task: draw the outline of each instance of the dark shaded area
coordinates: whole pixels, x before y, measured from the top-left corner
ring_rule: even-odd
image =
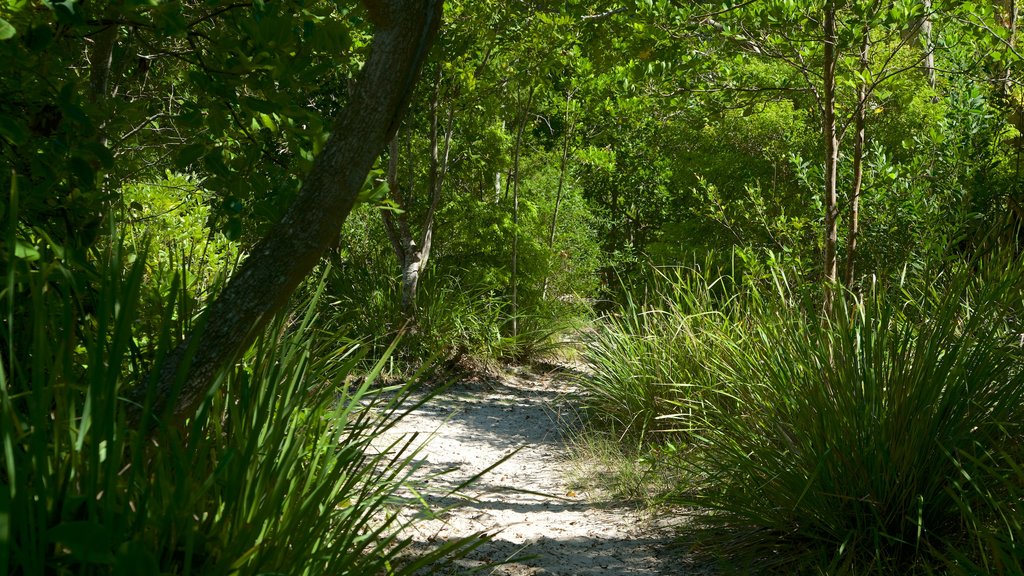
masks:
[[[531,576],[535,575],[572,576],[598,575],[607,576],[696,576],[715,573],[712,569],[689,559],[685,549],[671,540],[663,538],[640,538],[606,539],[595,537],[582,537],[565,539],[543,538],[522,545],[503,540],[499,536],[463,559],[430,568],[420,572],[424,576],[428,574],[459,576],[473,573],[494,574],[504,576]],[[643,568],[639,568],[629,560],[641,557],[654,558],[654,562]],[[430,548],[435,542],[415,542],[413,549],[425,550]],[[537,553],[536,550],[550,550],[554,553]],[[481,568],[490,564],[500,564],[494,568]]]

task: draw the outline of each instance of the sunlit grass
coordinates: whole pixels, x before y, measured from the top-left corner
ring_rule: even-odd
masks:
[[[74,276],[57,264],[44,268],[25,266],[8,273],[3,294],[2,366],[0,372],[0,433],[3,456],[0,477],[0,572],[23,575],[62,574],[404,574],[443,557],[461,554],[481,542],[476,536],[449,542],[420,557],[401,557],[410,542],[402,533],[411,516],[398,514],[399,495],[409,480],[417,448],[411,439],[401,439],[383,448],[370,444],[394,425],[408,409],[413,382],[385,389],[373,384],[381,363],[353,385],[346,376],[363,360],[361,348],[341,335],[318,331],[318,288],[290,320],[279,319],[237,365],[219,377],[217,390],[182,430],[160,427],[153,431],[135,429],[128,414],[129,390],[146,376],[145,367],[128,360],[135,352],[139,296],[145,272],[144,253],[130,266],[124,266],[115,250],[109,263],[98,272],[92,310],[86,316],[63,291],[74,286]],[[173,344],[183,319],[175,315],[173,288],[157,333],[145,335],[158,361]]]
[[[1022,264],[992,260],[928,286],[879,287],[861,299],[847,296],[827,318],[794,305],[780,276],[773,290],[759,291],[749,286],[717,291],[715,281],[693,274],[660,292],[659,307],[627,305],[602,328],[587,354],[595,374],[587,385],[593,422],[620,438],[638,438],[661,451],[670,446],[683,477],[669,503],[705,509],[690,531],[702,550],[739,572],[878,574],[944,572],[1011,574],[1019,565],[1020,475],[1024,380],[1017,315],[1021,309]]]

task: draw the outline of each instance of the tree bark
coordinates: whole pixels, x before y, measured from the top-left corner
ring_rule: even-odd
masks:
[[[90,55],[90,100],[94,102],[102,102],[106,100],[111,70],[113,52],[119,32],[119,25],[111,24],[95,35],[94,42]]]
[[[858,87],[858,105],[855,114],[855,135],[853,163],[853,186],[851,194],[848,220],[849,224],[845,273],[845,284],[848,290],[853,290],[854,286],[855,263],[859,231],[859,207],[863,178],[863,166],[866,131],[865,127],[868,90],[867,80],[862,80]],[[859,65],[862,73],[867,71],[869,67],[870,33],[869,25],[864,23]]]
[[[1007,44],[1012,48],[1016,47],[1018,20],[1018,9],[1016,0],[997,0],[995,3],[999,16],[1008,32]],[[999,72],[998,85],[998,93],[1001,98],[1008,99],[1010,95],[1013,85],[1011,66],[1008,62]]]
[[[924,56],[923,66],[930,87],[934,90],[937,85],[934,52],[934,47],[932,35],[932,0],[922,0],[924,13],[920,28],[921,39],[925,53]],[[933,97],[937,99],[937,95]]]
[[[359,74],[352,99],[335,120],[330,138],[316,159],[295,201],[266,237],[260,241],[223,290],[205,312],[197,327],[162,363],[150,391],[152,403],[148,414],[161,414],[172,408],[171,423],[179,424],[194,415],[209,392],[218,374],[252,344],[274,315],[285,307],[292,293],[308,275],[331,245],[336,243],[342,223],[351,210],[373,162],[396,132],[421,68],[438,31],[444,0],[363,0],[376,26],[369,58]]]
[[[392,137],[389,147],[389,161],[386,179],[390,197],[402,211],[397,214],[398,223],[390,210],[381,210],[382,218],[386,234],[392,246],[394,252],[399,263],[404,263],[406,258],[406,244],[403,239],[412,236],[407,233],[408,223],[404,200],[402,196],[398,178],[399,138],[399,132]]]
[[[391,197],[402,210],[398,217],[397,225],[389,212],[382,212],[385,228],[401,269],[402,286],[401,309],[405,319],[414,321],[416,314],[416,297],[419,279],[430,257],[433,235],[435,215],[440,205],[443,183],[448,170],[454,119],[454,107],[449,107],[445,123],[443,154],[440,147],[441,134],[439,130],[441,71],[439,67],[430,102],[430,163],[426,188],[429,195],[429,204],[420,228],[419,239],[415,238],[409,225],[408,216],[411,210],[408,195],[401,192],[398,179],[398,161],[399,155],[397,135],[391,140],[388,176],[388,184]],[[410,192],[415,181],[410,170]]]
[[[100,134],[99,141],[101,145],[106,146],[109,140],[105,132],[110,118],[110,112],[106,105],[109,94],[109,87],[114,51],[121,28],[115,24],[110,24],[93,35],[93,43],[89,55],[89,99],[92,103],[99,104],[103,109],[100,118]]]
[[[826,282],[824,306],[826,310],[830,310],[833,296],[833,285],[837,278],[837,239],[838,217],[837,188],[838,154],[838,142],[835,110],[836,98],[836,71],[838,56],[836,14],[835,0],[826,0],[823,24],[824,56],[823,71],[823,135],[825,155],[824,178],[825,221],[823,258],[824,262],[823,276]]]

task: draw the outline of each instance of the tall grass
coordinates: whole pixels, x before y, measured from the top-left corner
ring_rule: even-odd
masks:
[[[560,335],[569,332],[575,319],[565,307],[550,306],[551,310],[534,310],[519,316],[519,334],[510,335],[511,315],[510,303],[502,288],[488,283],[471,284],[461,278],[470,274],[443,274],[432,271],[422,277],[418,292],[418,305],[414,321],[405,318],[401,309],[401,285],[399,279],[385,275],[372,278],[358,278],[350,271],[344,274],[336,273],[332,279],[333,296],[339,324],[352,333],[364,337],[377,351],[383,351],[400,332],[404,335],[396,356],[402,370],[411,371],[426,361],[437,359],[445,360],[464,356],[483,361],[529,359],[558,348]]]
[[[1005,451],[990,450],[972,464],[974,476],[965,475],[959,479],[954,491],[971,539],[958,546],[951,546],[939,553],[944,562],[943,569],[950,574],[1008,576],[1024,574],[1024,464],[1024,460]]]
[[[1024,393],[1019,319],[1024,272],[1021,261],[986,263],[928,286],[878,288],[861,300],[849,295],[828,318],[794,304],[780,276],[773,290],[731,286],[721,290],[698,275],[661,292],[662,309],[627,307],[599,335],[589,354],[596,374],[591,387],[591,405],[619,427],[635,426],[656,444],[673,425],[688,432],[673,460],[686,478],[669,502],[699,507],[706,511],[692,527],[701,548],[740,572],[880,574],[944,572],[1012,574],[1020,565],[1020,471]]]
[[[2,364],[0,371],[0,574],[405,574],[439,558],[462,553],[480,542],[476,537],[452,541],[417,559],[397,561],[410,542],[400,534],[408,521],[397,513],[398,495],[409,479],[416,448],[411,440],[399,440],[382,450],[370,444],[408,411],[411,384],[383,390],[373,386],[375,370],[355,386],[345,378],[361,359],[360,349],[340,336],[318,333],[317,291],[293,321],[278,320],[235,368],[222,375],[204,408],[189,422],[187,433],[161,428],[149,435],[127,425],[125,392],[144,376],[127,358],[136,341],[138,301],[144,276],[144,255],[126,268],[115,254],[98,276],[102,280],[86,314],[66,292],[75,289],[76,276],[58,263],[25,265],[12,254],[3,292]],[[167,302],[162,331],[148,340],[159,359],[173,344],[174,302]]]
[[[718,343],[740,335],[745,327],[744,311],[752,293],[739,293],[729,277],[714,275],[711,267],[655,269],[640,289],[626,290],[620,307],[600,319],[597,330],[586,336],[583,358],[589,367],[589,375],[579,381],[584,393],[585,408],[597,424],[620,438],[640,443],[665,440],[668,434],[688,436],[699,431],[703,406],[719,387],[707,369],[709,359],[715,355]]]
[[[840,309],[828,320],[795,315],[778,322],[756,322],[746,339],[722,344],[723,353],[710,367],[726,384],[730,397],[707,415],[708,424],[692,457],[684,461],[694,479],[692,503],[714,511],[704,518],[706,528],[726,528],[727,539],[711,540],[746,553],[762,566],[771,559],[784,563],[807,559],[856,573],[904,571],[927,563],[933,551],[964,536],[964,519],[952,491],[958,479],[976,475],[978,457],[1018,441],[1024,384],[1018,345],[1000,325],[1014,282],[977,287],[958,280],[943,294],[908,313],[883,293]]]

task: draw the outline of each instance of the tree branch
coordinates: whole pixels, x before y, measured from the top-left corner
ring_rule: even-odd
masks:
[[[171,412],[170,422],[179,425],[195,415],[219,374],[253,343],[274,315],[286,306],[291,295],[337,239],[341,225],[353,207],[372,164],[396,132],[422,64],[436,36],[442,13],[443,0],[376,0],[374,8],[386,16],[387,25],[376,28],[369,57],[358,77],[351,101],[335,119],[329,140],[315,160],[297,197],[282,218],[257,245],[221,293],[206,310],[192,333],[164,360],[145,394],[146,417]],[[145,430],[156,424],[150,419],[142,423]],[[140,415],[136,409],[133,420],[138,421]]]
[[[595,14],[585,15],[581,17],[581,20],[588,21],[593,21],[598,20],[605,19],[617,14],[627,11],[627,7],[622,7],[614,9],[604,12]]]

